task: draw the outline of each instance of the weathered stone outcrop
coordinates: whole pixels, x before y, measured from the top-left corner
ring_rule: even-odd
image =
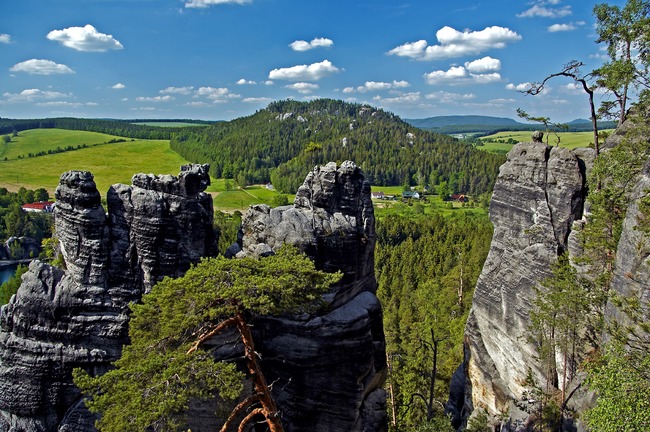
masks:
[[[537,283],[550,275],[550,264],[556,261],[558,256],[569,248],[569,236],[572,223],[582,217],[585,193],[585,163],[569,150],[534,142],[518,144],[509,152],[507,162],[501,167],[490,206],[490,217],[494,225],[494,234],[490,250],[477,284],[466,329],[466,358],[463,371],[465,375],[465,413],[481,407],[493,415],[517,409],[510,404],[515,400],[520,400],[526,389],[524,382],[530,370],[538,382],[543,382],[543,373],[535,367],[536,349],[526,341],[526,331],[529,320],[530,303],[534,295],[534,288]]]
[[[71,380],[71,370],[77,366],[100,374],[118,357],[127,338],[128,303],[137,300],[164,276],[179,276],[202,256],[213,254],[212,201],[203,191],[209,181],[207,166],[194,165],[184,168],[179,177],[143,175],[133,176],[132,186],[114,185],[107,194],[108,213],[103,210],[91,173],[75,171],[63,174],[57,191],[56,232],[67,269],[63,270],[37,261],[32,263],[19,291],[0,314],[0,431],[93,431],[93,420]],[[386,431],[385,395],[382,389],[386,371],[381,307],[375,295],[374,258],[375,232],[370,189],[359,168],[349,161],[338,167],[334,163],[314,169],[298,192],[294,205],[273,209],[266,206],[254,206],[246,213],[239,242],[231,248],[231,255],[259,257],[271,253],[285,243],[293,244],[311,256],[319,269],[344,272],[342,280],[327,293],[324,312],[309,316],[258,318],[252,323],[260,358],[287,431]],[[194,403],[189,425],[193,431],[212,430],[220,421],[213,416],[214,408]],[[217,357],[238,358],[240,346],[234,333],[225,333],[207,343]]]
[[[314,316],[264,318],[256,320],[253,329],[259,340],[258,349],[262,354],[262,365],[269,382],[274,382],[273,394],[282,412],[283,423],[287,431],[386,431],[385,395],[382,387],[386,372],[385,349],[381,307],[375,295],[374,258],[375,233],[373,208],[370,198],[370,188],[359,168],[348,160],[339,167],[334,163],[315,168],[307,177],[297,194],[293,205],[271,209],[264,205],[250,207],[244,218],[239,242],[231,248],[231,253],[241,256],[261,256],[271,253],[285,243],[292,244],[309,255],[321,270],[343,272],[343,279],[326,294],[327,312]]]
[[[128,303],[136,300],[156,282],[166,276],[178,276],[201,257],[213,253],[212,206],[210,197],[203,192],[209,181],[206,165],[185,166],[179,177],[134,175],[133,186],[115,185],[108,192],[108,214],[103,208],[91,173],[76,171],[63,173],[56,194],[55,227],[66,270],[35,261],[24,276],[19,291],[0,312],[0,431],[93,431],[93,417],[87,412],[71,379],[71,370],[77,366],[100,373],[119,357],[123,344],[127,342]]]

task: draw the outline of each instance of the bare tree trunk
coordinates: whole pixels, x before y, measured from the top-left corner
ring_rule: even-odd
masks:
[[[264,416],[271,432],[284,432],[280,419],[277,407],[273,399],[268,385],[257,360],[252,334],[243,313],[239,312],[236,316],[237,322],[236,324],[241,336],[245,351],[245,357],[249,373],[252,375],[255,392],[259,395],[259,401],[262,407],[259,413]]]

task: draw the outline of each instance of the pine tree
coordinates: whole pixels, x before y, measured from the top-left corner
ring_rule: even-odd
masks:
[[[115,362],[115,368],[104,375],[93,377],[87,372],[77,369],[74,374],[75,382],[89,398],[87,405],[92,412],[103,414],[96,427],[102,431],[181,430],[190,400],[215,398],[215,392],[220,398],[232,400],[240,396],[244,377],[233,362],[215,361],[210,352],[200,348],[206,341],[227,327],[234,326],[239,330],[244,348],[244,356],[255,393],[240,403],[221,429],[226,432],[239,415],[243,415],[242,425],[261,415],[273,432],[282,431],[279,414],[259,367],[248,322],[257,315],[309,312],[318,307],[322,294],[340,278],[340,274],[329,274],[316,270],[312,262],[289,247],[282,247],[276,255],[258,260],[248,258],[233,260],[222,258],[205,259],[189,270],[184,277],[176,279],[167,278],[156,285],[140,304],[133,305],[129,331],[131,345],[125,346],[121,358]]]

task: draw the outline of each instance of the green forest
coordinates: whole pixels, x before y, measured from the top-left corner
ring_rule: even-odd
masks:
[[[492,190],[499,168],[505,159],[503,155],[486,154],[449,136],[421,130],[409,125],[393,114],[368,106],[326,99],[321,99],[308,102],[289,100],[273,102],[266,108],[250,116],[216,124],[201,130],[189,128],[174,134],[171,140],[171,147],[187,160],[211,164],[211,175],[216,178],[232,178],[240,185],[270,181],[282,193],[294,193],[302,183],[307,172],[315,165],[335,161],[353,160],[361,167],[371,184],[384,186],[397,185],[435,185],[443,181],[452,182],[454,191],[477,195]]]
[[[376,275],[378,280],[378,295],[384,310],[384,325],[389,363],[388,390],[389,415],[393,426],[402,430],[417,430],[416,426],[430,430],[449,430],[449,422],[444,413],[444,405],[448,398],[451,376],[463,360],[463,332],[471,304],[474,287],[488,252],[492,235],[492,226],[486,215],[472,215],[461,212],[448,217],[438,214],[426,217],[413,218],[390,216],[383,219],[377,225]]]

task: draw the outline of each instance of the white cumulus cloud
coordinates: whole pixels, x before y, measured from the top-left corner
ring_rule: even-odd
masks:
[[[553,24],[547,28],[548,32],[563,32],[576,30],[579,26],[582,26],[586,24],[584,21],[577,21],[579,22],[561,23]]]
[[[495,72],[491,73],[473,73],[463,66],[455,66],[446,71],[442,70],[437,70],[423,75],[427,84],[434,85],[446,84],[451,85],[474,84],[486,84],[501,81],[501,77],[499,73]]]
[[[0,34],[0,43],[8,44],[12,42],[11,37],[9,34]]]
[[[122,44],[111,35],[100,33],[91,25],[89,24],[83,27],[71,27],[60,30],[54,30],[48,33],[47,38],[51,40],[56,41],[67,47],[80,51],[93,52],[102,52],[110,50],[118,50],[123,49]]]
[[[409,92],[394,97],[384,98],[377,96],[373,98],[374,101],[383,105],[407,105],[419,102],[421,100],[421,96],[420,92]]]
[[[530,89],[533,85],[533,84],[529,82],[525,82],[523,83],[516,84],[510,83],[508,83],[505,88],[508,90],[518,91],[520,92],[524,92]]]
[[[243,97],[242,102],[246,103],[259,104],[266,104],[270,103],[273,99],[266,97],[247,97],[249,98],[244,98]]]
[[[522,18],[542,17],[543,18],[561,18],[572,14],[571,6],[564,6],[556,7],[561,2],[558,0],[541,0],[533,3],[532,7],[517,15],[517,17]]]
[[[110,88],[118,90],[126,88],[126,87],[127,86],[122,83],[118,83],[114,85]]]
[[[274,69],[269,72],[268,78],[272,80],[276,79],[294,81],[315,81],[327,76],[340,72],[341,70],[335,66],[329,61],[329,60],[325,60],[318,63],[314,63],[310,65],[301,65],[285,68]]]
[[[13,72],[23,72],[34,75],[73,74],[76,72],[66,65],[55,63],[54,61],[41,59],[32,59],[15,64],[10,70]]]
[[[235,83],[238,85],[255,85],[256,83],[255,81],[251,80],[247,80],[243,78],[242,78]]]
[[[501,61],[488,56],[469,62],[465,62],[465,67],[470,73],[481,74],[500,71],[501,67]]]
[[[176,87],[171,86],[166,88],[159,91],[160,94],[169,94],[190,95],[191,93],[194,88],[193,86],[177,87]]]
[[[302,40],[297,40],[293,42],[288,46],[295,51],[305,51],[310,50],[316,48],[327,48],[333,46],[333,41],[330,39],[320,37],[322,38],[315,38],[309,42]]]
[[[392,83],[384,82],[366,81],[364,85],[359,86],[355,87],[346,87],[342,89],[342,92],[347,94],[357,92],[361,93],[372,92],[384,91],[393,89],[397,89],[409,87],[411,85],[406,81],[398,81],[394,80]]]
[[[318,89],[319,89],[319,85],[317,84],[302,82],[291,84],[284,87],[290,89],[295,90],[302,94],[309,94]]]
[[[237,4],[241,5],[252,2],[252,0],[190,0],[185,3],[185,8],[205,8],[216,5],[229,4]]]
[[[238,98],[242,97],[238,94],[235,94],[230,92],[228,88],[201,87],[195,91],[195,97],[204,97],[208,99],[212,100],[213,103],[225,103],[229,99]]]
[[[429,46],[426,40],[403,44],[387,52],[388,55],[394,55],[424,61],[458,57],[466,55],[478,54],[491,49],[501,49],[506,47],[508,43],[519,41],[523,38],[517,33],[507,28],[498,26],[491,26],[479,31],[466,30],[462,32],[446,25],[435,33],[439,44]]]
[[[166,96],[143,97],[138,97],[137,96],[136,101],[141,102],[167,102],[172,101],[175,99],[174,97],[169,95],[164,95]]]
[[[440,91],[425,95],[425,98],[429,100],[435,100],[442,103],[455,103],[475,99],[476,95],[472,93],[463,93],[465,94],[444,91]]]
[[[38,89],[26,89],[18,93],[11,93],[7,92],[2,95],[6,98],[6,102],[15,103],[27,103],[42,100],[62,99],[63,98],[71,97],[73,95],[52,91],[46,91]]]

